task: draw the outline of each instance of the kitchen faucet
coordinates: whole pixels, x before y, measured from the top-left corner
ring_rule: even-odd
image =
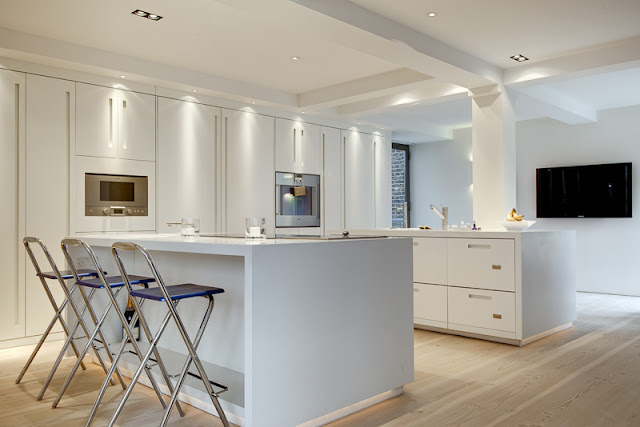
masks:
[[[448,207],[440,205],[442,209],[442,212],[437,209],[432,203],[430,207],[442,220],[442,228],[443,230],[447,230],[448,226]]]

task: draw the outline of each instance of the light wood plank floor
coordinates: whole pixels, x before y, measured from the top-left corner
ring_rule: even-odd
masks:
[[[580,293],[578,297],[578,319],[574,327],[521,348],[478,340],[424,331],[415,330],[415,381],[406,386],[402,395],[331,424],[335,427],[350,426],[439,426],[450,425],[485,426],[640,426],[640,298]],[[55,410],[50,409],[54,391],[59,389],[63,380],[62,375],[54,381],[44,400],[34,401],[51,364],[47,361],[57,354],[58,342],[47,344],[47,354],[41,354],[20,385],[15,385],[14,380],[32,347],[0,350],[0,426],[68,426],[83,425],[95,397],[95,389],[101,381],[103,375],[97,366],[91,365],[76,377],[60,407]],[[119,426],[157,425],[163,413],[154,395],[145,386],[138,386],[124,411]],[[171,425],[200,426],[222,425],[217,418],[185,405],[186,417],[182,419],[174,412]],[[117,387],[111,387],[94,425],[105,425],[118,402],[122,390]],[[67,358],[61,372],[68,370],[72,360]]]

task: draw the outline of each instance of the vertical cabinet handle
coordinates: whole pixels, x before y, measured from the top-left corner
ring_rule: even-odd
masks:
[[[295,164],[296,158],[296,130],[294,127],[293,132],[293,161]]]
[[[299,156],[301,165],[301,171],[303,171],[304,161],[303,153],[304,139],[304,129],[301,129],[300,145],[299,150]]]
[[[126,100],[122,100],[122,116],[121,129],[122,147],[125,151],[127,148],[126,131],[125,133],[126,128],[125,124],[126,124],[125,120],[126,114]]]
[[[110,97],[108,101],[109,101],[109,140],[108,144],[109,148],[112,148],[113,144],[113,126],[114,122],[113,113],[113,98]]]

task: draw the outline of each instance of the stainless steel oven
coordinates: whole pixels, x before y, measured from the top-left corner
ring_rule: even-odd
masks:
[[[285,172],[276,172],[276,227],[280,228],[289,227],[320,227],[320,176],[318,175],[289,173]]]
[[[85,173],[85,216],[148,216],[148,177],[144,176],[118,175],[106,174]]]

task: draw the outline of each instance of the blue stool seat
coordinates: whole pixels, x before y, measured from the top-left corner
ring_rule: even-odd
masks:
[[[79,280],[77,283],[83,286],[100,289],[104,288],[103,281],[99,278],[94,278],[90,279]],[[130,275],[129,278],[131,285],[144,284],[155,281],[155,278],[134,275]],[[123,280],[121,276],[111,276],[106,278],[107,282],[111,288],[115,288],[124,286]]]
[[[166,289],[172,301],[186,298],[211,295],[223,293],[225,289],[188,283],[184,284],[166,286]],[[155,287],[151,288],[131,291],[131,296],[159,301],[166,301],[159,287]]]
[[[98,273],[94,270],[86,269],[79,269],[77,272],[79,277],[97,277]],[[54,280],[57,278],[54,272],[42,272],[36,275],[38,276]],[[66,280],[74,277],[70,269],[60,271],[62,278]]]

